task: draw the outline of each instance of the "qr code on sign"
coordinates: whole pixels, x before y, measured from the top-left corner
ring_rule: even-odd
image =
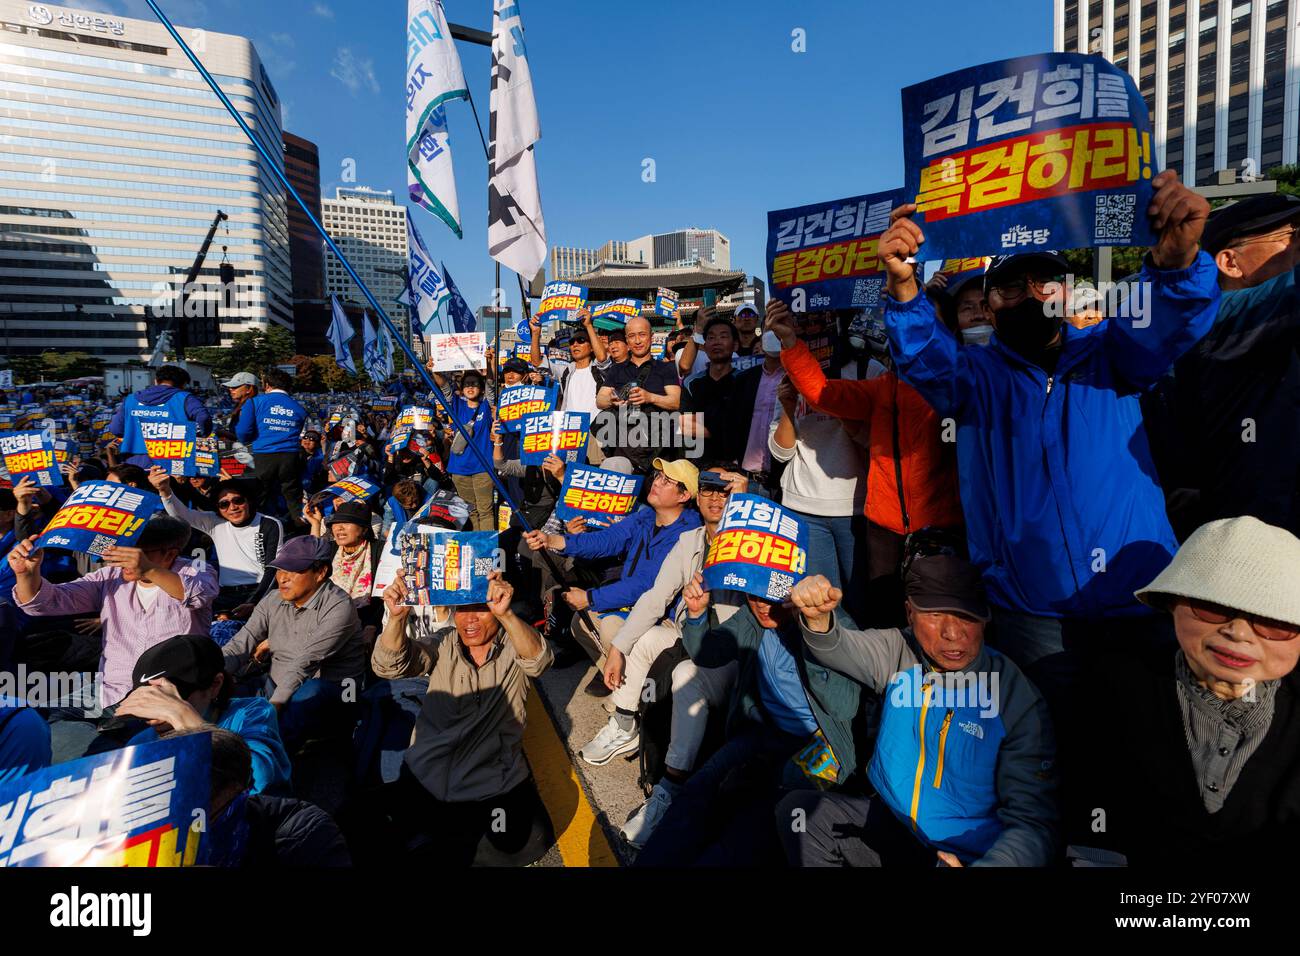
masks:
[[[117,538],[112,536],[96,534],[86,549],[89,554],[96,555],[103,555],[107,549],[116,546],[118,542]]]
[[[1098,242],[1109,240],[1126,241],[1132,237],[1136,208],[1136,195],[1124,195],[1100,195],[1095,198],[1095,221],[1094,240]]]

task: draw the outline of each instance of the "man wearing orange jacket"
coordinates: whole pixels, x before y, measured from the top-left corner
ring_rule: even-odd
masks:
[[[867,519],[867,569],[855,569],[854,578],[867,581],[866,627],[896,626],[904,613],[899,573],[905,535],[926,527],[959,528],[964,524],[959,497],[955,448],[955,425],[950,425],[949,441],[943,441],[944,424],[916,390],[900,380],[892,370],[869,380],[828,380],[816,358],[796,335],[793,317],[785,303],[773,299],[768,301],[765,327],[781,339],[781,361],[793,385],[808,404],[820,412],[848,421],[863,421],[869,425],[869,468],[864,512]]]

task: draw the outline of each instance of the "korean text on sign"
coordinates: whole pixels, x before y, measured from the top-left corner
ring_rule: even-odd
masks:
[[[27,475],[40,487],[52,487],[64,483],[57,466],[57,455],[54,441],[37,430],[0,434],[0,457],[13,484],[17,484]]]
[[[584,517],[589,525],[605,526],[628,515],[636,506],[643,479],[637,476],[583,466],[574,466],[566,469],[564,481],[555,509],[556,516],[564,522],[576,517]]]
[[[807,572],[807,529],[799,517],[765,498],[746,493],[730,497],[723,519],[706,555],[703,567],[704,580],[708,588],[738,590],[771,601],[785,600],[794,584]]]
[[[580,461],[587,444],[590,417],[589,413],[567,412],[556,412],[527,415],[521,421],[520,450],[520,460],[525,465],[541,465],[550,454],[554,454],[567,464]]]
[[[171,476],[180,477],[191,472],[187,467],[194,453],[196,427],[192,424],[141,420],[138,425],[145,447],[145,453],[155,465],[159,466]]]
[[[799,312],[843,308],[867,308],[877,306],[885,278],[878,250],[878,238],[888,228],[892,209],[901,203],[902,192],[892,191],[768,212],[767,269],[773,294]],[[802,302],[795,290],[801,290]]]
[[[497,567],[497,552],[498,540],[496,532],[455,532],[422,528],[419,533],[401,535],[402,565],[409,605],[455,606],[486,602],[489,576]]]
[[[588,291],[586,287],[565,281],[554,281],[546,284],[536,318],[543,322],[555,320],[565,321],[571,318],[572,314],[586,305]]]
[[[1060,248],[1121,244],[1146,245],[1155,241],[1145,213],[1153,192],[1149,183],[1157,167],[1146,106],[1129,75],[1099,56],[1074,53],[1055,53],[991,63],[947,75],[903,90],[904,138],[908,198],[919,206],[916,219],[926,234],[926,254],[932,258],[1011,251],[1027,247]]]
[[[99,555],[114,545],[131,546],[138,539],[150,515],[161,509],[161,499],[155,494],[108,481],[92,481],[84,483],[71,493],[35,544],[37,548],[53,547]]]
[[[556,389],[552,386],[526,385],[514,385],[501,390],[497,417],[506,430],[515,431],[519,430],[521,420],[526,416],[554,410],[556,402]]]

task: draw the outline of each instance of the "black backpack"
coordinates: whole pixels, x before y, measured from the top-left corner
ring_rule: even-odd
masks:
[[[673,697],[672,674],[677,665],[689,657],[684,647],[679,640],[655,659],[646,677],[646,683],[652,685],[653,690],[643,689],[638,715],[640,743],[638,783],[647,796],[664,774],[666,754],[670,745]],[[696,761],[698,767],[723,742],[726,714],[721,710],[711,710],[704,739]]]

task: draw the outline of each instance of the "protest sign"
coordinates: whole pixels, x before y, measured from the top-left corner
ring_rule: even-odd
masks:
[[[14,485],[18,484],[27,475],[39,486],[47,488],[63,484],[63,478],[57,467],[55,440],[39,431],[23,431],[0,434],[0,455],[3,459],[3,465]]]
[[[703,580],[710,590],[737,590],[771,601],[785,601],[793,585],[806,574],[808,538],[807,527],[797,515],[765,498],[750,494],[733,494],[728,501],[725,513],[703,563]]]
[[[196,438],[192,455],[188,463],[186,475],[198,477],[218,477],[221,470],[217,438],[209,436]]]
[[[667,347],[667,340],[669,332],[652,332],[651,356],[656,359],[664,359]]]
[[[383,398],[374,400],[370,403],[370,407],[373,412],[384,415],[389,415],[396,411],[399,401],[395,398]]]
[[[13,369],[0,370],[0,389],[9,390],[14,388],[13,379]]]
[[[629,475],[582,465],[567,467],[564,480],[555,509],[555,516],[565,522],[575,517],[583,517],[589,526],[604,527],[626,517],[635,508],[643,479],[637,475]]]
[[[523,384],[507,387],[501,391],[498,407],[497,420],[503,423],[503,427],[510,432],[519,430],[521,420],[528,415],[552,411],[555,407],[557,399],[557,387],[553,385],[549,386]]]
[[[233,456],[223,456],[220,460],[220,470],[225,472],[231,477],[241,477],[249,467],[246,463]]]
[[[679,304],[679,293],[663,287],[657,289],[654,305],[654,311],[656,315],[672,319],[676,317]]]
[[[421,606],[456,606],[484,603],[487,597],[488,577],[497,567],[498,532],[455,532],[419,526],[416,533],[402,534],[402,562],[406,585],[407,604]]]
[[[51,547],[100,555],[113,546],[134,547],[150,515],[162,509],[161,499],[156,494],[113,482],[95,480],[83,483],[68,496],[63,505],[50,521],[36,543],[36,548]]]
[[[486,351],[487,347],[485,333],[481,332],[436,334],[429,338],[432,369],[439,372],[472,370],[484,370],[487,366]]]
[[[187,474],[187,466],[193,457],[196,426],[191,423],[139,420],[138,425],[145,448],[145,453],[151,460],[152,464],[162,468],[169,476],[180,477]]]
[[[590,422],[590,413],[555,411],[528,415],[522,419],[520,442],[520,462],[525,465],[541,465],[550,454],[555,454],[568,465],[582,460],[585,452]]]
[[[0,867],[176,867],[206,864],[210,848],[204,822],[207,818],[211,784],[211,734],[195,733],[154,741],[68,761],[0,783]]]
[[[381,487],[365,478],[353,476],[336,481],[313,496],[313,502],[332,497],[334,506],[351,501],[367,501],[379,493]]]
[[[1101,56],[1077,53],[1049,53],[994,62],[954,72],[902,90],[906,196],[919,207],[914,219],[926,235],[925,254],[932,258],[1113,245],[1153,245],[1155,240],[1146,212],[1153,194],[1151,179],[1157,170],[1147,107],[1130,75]]]
[[[902,202],[902,190],[888,191],[768,212],[767,271],[773,296],[786,303],[794,313],[822,310],[877,306],[885,277],[878,253],[878,239],[888,228],[891,210]]]
[[[742,355],[733,358],[731,366],[733,374],[737,374],[741,372],[757,366],[763,364],[765,356],[761,355]]]
[[[575,312],[586,305],[588,288],[566,281],[552,281],[544,287],[541,301],[536,317],[544,323],[552,320],[569,321]]]
[[[421,406],[405,406],[394,423],[394,430],[408,428],[413,431],[429,431],[434,429],[434,414],[431,407]]]
[[[642,300],[630,298],[621,298],[608,302],[602,303],[593,307],[592,312],[593,321],[599,328],[614,329],[623,327],[629,319],[640,316],[642,305]]]

